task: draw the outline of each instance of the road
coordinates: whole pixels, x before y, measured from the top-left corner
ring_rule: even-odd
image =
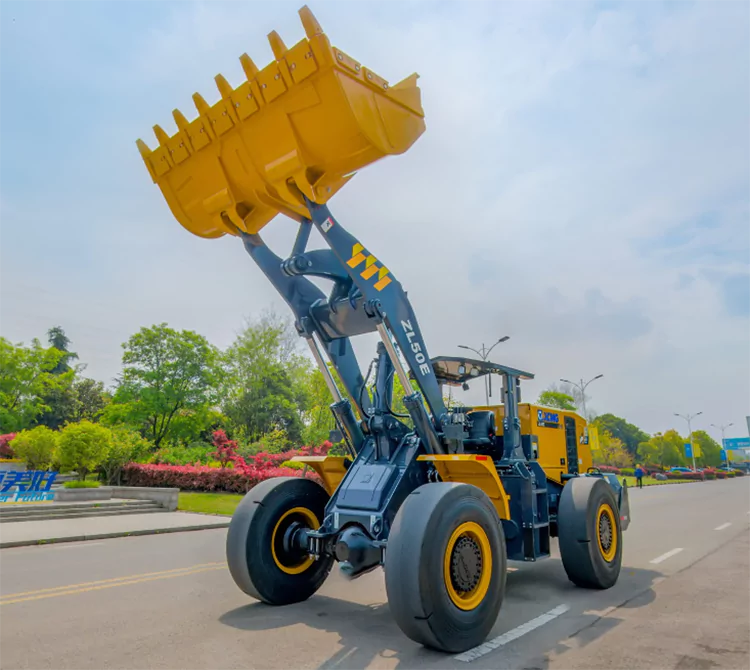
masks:
[[[319,594],[303,604],[274,609],[251,600],[236,588],[226,568],[224,553],[225,529],[0,550],[0,668],[279,668],[494,668],[544,669],[625,667],[684,668],[749,668],[750,592],[750,476],[746,479],[651,487],[631,491],[632,523],[624,537],[624,566],[619,583],[610,590],[594,592],[576,588],[568,581],[557,556],[535,564],[511,564],[506,599],[487,647],[461,658],[430,652],[405,638],[390,617],[381,570],[348,584],[335,569]]]

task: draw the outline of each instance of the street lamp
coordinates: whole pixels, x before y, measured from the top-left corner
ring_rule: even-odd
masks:
[[[727,468],[729,468],[729,457],[726,451],[725,444],[725,430],[733,425],[733,422],[722,426],[718,426],[714,424],[709,424],[713,427],[717,428],[721,431],[722,437],[722,448],[725,452]]]
[[[691,447],[692,462],[694,471],[696,469],[695,458],[695,453],[694,446],[692,440],[692,436],[691,421],[696,417],[702,414],[702,411],[695,414],[691,415],[684,416],[675,412],[674,415],[686,420],[688,424],[689,434],[689,443]]]
[[[580,384],[575,383],[571,381],[564,379],[560,379],[561,382],[567,383],[580,389],[583,408],[584,419],[588,422],[585,400],[585,390],[588,385],[594,381],[598,379],[603,377],[603,374],[599,374],[587,382],[585,384],[581,378]]]
[[[503,336],[488,349],[485,346],[483,342],[481,351],[465,345],[458,345],[459,348],[471,350],[479,355],[482,360],[486,362],[490,352],[492,351],[497,344],[504,342],[510,339],[509,336]],[[490,375],[487,375],[485,382],[486,401],[486,405],[489,405],[489,398],[491,387]]]

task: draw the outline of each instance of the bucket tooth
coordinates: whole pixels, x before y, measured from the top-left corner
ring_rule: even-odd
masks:
[[[233,89],[226,79],[220,74],[215,75],[215,81],[218,89],[222,98],[226,99],[230,98],[233,92]]]
[[[172,113],[176,125],[181,132],[187,133],[189,128],[189,123],[186,118],[178,109],[174,109]]]
[[[145,159],[149,158],[151,154],[151,150],[145,142],[141,139],[137,139],[136,142],[137,147],[141,156]]]
[[[210,107],[203,97],[197,92],[193,94],[192,98],[197,110],[200,115],[207,115],[210,111]]]
[[[243,53],[239,59],[244,72],[248,80],[254,80],[260,70],[258,68],[247,53]]]
[[[152,179],[153,183],[158,183],[158,177],[152,166],[150,158],[151,158],[152,152],[143,140],[137,138],[136,143],[137,147],[142,158]]]
[[[304,5],[299,11],[299,15],[307,37],[308,39],[312,39],[316,36],[323,34],[323,31],[319,23],[314,15],[307,5]]]
[[[165,131],[158,125],[153,125],[153,131],[161,147],[166,147],[169,141],[169,137]]]
[[[276,30],[274,30],[267,36],[273,52],[274,56],[277,61],[281,61],[289,50]]]

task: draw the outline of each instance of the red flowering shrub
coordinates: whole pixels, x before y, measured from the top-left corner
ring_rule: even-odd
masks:
[[[669,471],[665,473],[669,480],[678,480],[680,479],[698,481],[702,481],[706,478],[705,473],[701,472],[670,471]]]
[[[247,461],[236,453],[237,443],[228,439],[223,430],[217,430],[213,436],[213,443],[217,450],[211,455],[221,462],[221,468],[213,468],[197,464],[182,466],[132,463],[123,468],[123,475],[128,485],[135,486],[179,488],[188,491],[221,491],[239,493],[244,493],[260,482],[273,477],[286,476],[303,476],[303,471],[287,467],[281,467],[282,463],[298,455],[325,456],[332,445],[328,441],[317,447],[304,447],[278,454],[258,453]],[[320,482],[318,475],[308,470],[307,477]]]
[[[0,459],[13,459],[15,455],[10,443],[16,436],[16,433],[10,433],[6,434],[0,435]]]
[[[289,468],[270,467],[259,469],[252,466],[229,468],[213,468],[205,466],[177,466],[131,463],[122,470],[127,485],[134,486],[178,488],[187,491],[194,491],[244,493],[260,482],[273,477],[293,476],[298,477],[302,476],[302,471]],[[318,475],[308,472],[307,477],[319,481]]]
[[[228,463],[233,463],[237,457],[237,444],[234,440],[229,440],[224,430],[216,430],[213,434],[212,443],[216,450],[208,454],[219,461],[222,469],[227,467]]]

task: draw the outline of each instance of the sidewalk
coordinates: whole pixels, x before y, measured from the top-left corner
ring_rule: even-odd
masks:
[[[0,548],[49,543],[91,540],[132,535],[142,535],[228,527],[230,521],[230,517],[181,512],[165,512],[163,513],[135,514],[130,515],[30,521],[0,524]]]
[[[651,593],[642,594],[598,620],[588,628],[560,643],[557,650],[530,667],[552,670],[650,669],[709,670],[716,668],[747,670],[750,666],[750,536],[744,531],[716,551],[679,573],[656,585]]]

